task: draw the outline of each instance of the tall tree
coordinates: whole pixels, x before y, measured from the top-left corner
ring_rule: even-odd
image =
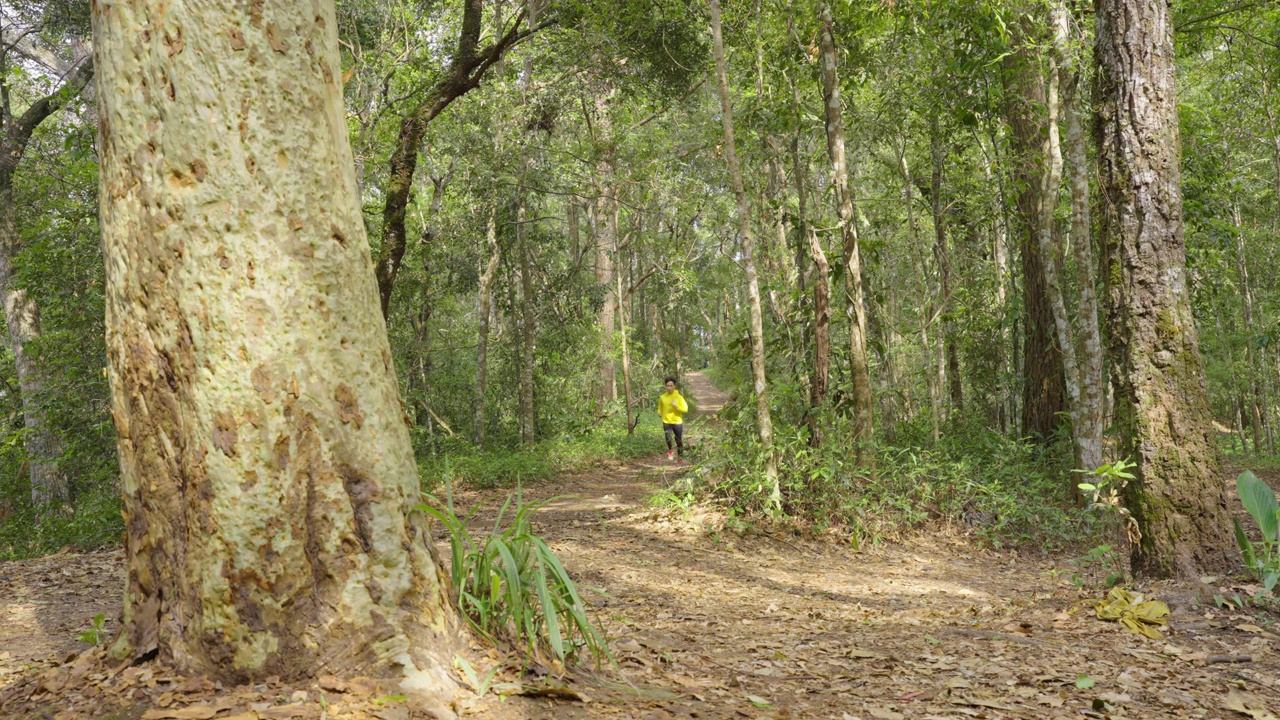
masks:
[[[1188,287],[1182,215],[1181,156],[1174,60],[1172,9],[1168,3],[1143,0],[1096,0],[1097,128],[1104,214],[1103,248],[1110,294],[1111,331],[1109,341],[1122,454],[1136,458],[1137,479],[1128,486],[1128,503],[1143,535],[1132,556],[1134,571],[1150,576],[1198,577],[1200,571],[1222,566],[1229,558],[1227,497],[1220,470]]]
[[[743,264],[746,276],[752,361],[752,379],[757,408],[757,429],[766,462],[766,480],[771,486],[770,502],[775,509],[781,508],[781,491],[778,482],[776,459],[772,451],[773,432],[769,401],[765,362],[764,337],[758,276],[754,256],[755,244],[743,178],[736,151],[732,111],[721,26],[721,10],[719,0],[709,0],[713,42],[713,55],[716,66],[724,141],[724,153],[734,193]]]
[[[486,73],[513,47],[538,29],[534,27],[520,30],[526,13],[523,9],[516,15],[510,28],[485,47],[479,46],[482,30],[483,0],[465,0],[457,47],[448,66],[439,79],[401,121],[400,132],[390,159],[389,178],[383,214],[382,240],[376,265],[376,274],[383,317],[387,316],[397,274],[406,249],[407,234],[405,220],[422,143],[428,124],[457,99],[479,86]]]
[[[413,511],[421,492],[370,261],[344,116],[334,4],[291,1],[272,4],[147,0],[95,3],[93,12],[101,150],[101,218],[107,282],[107,345],[124,503],[127,583],[122,628],[111,653],[131,660],[153,653],[180,669],[228,680],[354,670],[397,674],[404,688],[447,700],[456,684],[446,673],[456,640],[456,622],[425,520]]]
[[[849,182],[842,114],[843,110],[837,68],[832,16],[829,8],[824,7],[821,16],[821,67],[823,83],[828,152],[832,165],[832,184],[834,188],[844,252],[844,279],[849,330],[849,351],[850,373],[855,409],[855,435],[858,463],[866,465],[874,464],[874,454],[869,447],[873,440],[873,405],[867,349],[867,322],[861,272],[861,260],[856,216]]]
[[[1015,46],[1003,59],[1002,76],[1005,86],[1005,116],[1009,126],[1014,178],[1016,189],[1015,202],[1022,272],[1024,341],[1022,354],[1024,361],[1022,431],[1026,434],[1048,440],[1058,423],[1057,415],[1064,407],[1063,367],[1061,353],[1054,343],[1054,321],[1038,244],[1044,215],[1042,208],[1047,199],[1042,194],[1047,133],[1045,77],[1040,69],[1033,15],[1025,14],[1011,25]]]
[[[82,91],[93,78],[93,63],[87,56],[65,64],[53,53],[42,50],[31,42],[28,32],[15,32],[5,27],[8,32],[0,44],[0,301],[3,305],[10,348],[14,356],[22,401],[32,498],[37,505],[43,505],[55,499],[68,500],[70,495],[69,480],[56,464],[63,452],[61,440],[53,430],[41,405],[46,383],[46,373],[39,356],[29,345],[41,336],[39,308],[34,297],[14,277],[23,247],[14,194],[14,175],[36,128]],[[19,115],[13,113],[11,80],[17,54],[44,60],[44,71],[65,76],[52,93],[38,98]]]

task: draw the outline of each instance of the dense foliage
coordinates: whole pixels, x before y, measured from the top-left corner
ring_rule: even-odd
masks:
[[[682,492],[708,491],[748,514],[774,511],[751,406],[748,300],[716,95],[706,5],[689,0],[552,0],[531,5],[485,2],[479,44],[495,43],[519,21],[530,32],[425,128],[405,217],[407,241],[390,297],[388,328],[426,489],[448,476],[486,487],[539,479],[607,457],[640,455],[662,447],[653,406],[661,379],[710,364],[719,382],[739,396]],[[1016,218],[1023,183],[1009,109],[1024,101],[1010,59],[1027,57],[1034,72],[1046,72],[1051,58],[1050,2],[838,2],[831,6],[861,255],[877,442],[872,465],[852,463],[853,399],[840,220],[833,194],[818,60],[821,4],[807,0],[736,0],[725,5],[727,62],[756,250],[782,512],[819,527],[838,525],[864,540],[942,519],[975,527],[992,542],[1053,547],[1095,527],[1077,508],[1068,422],[1046,438],[1026,432],[1029,321]],[[28,290],[39,306],[42,333],[33,346],[47,379],[37,396],[23,398],[11,353],[0,356],[0,558],[116,542],[121,530],[115,486],[116,460],[105,371],[103,273],[97,226],[96,114],[88,97],[76,97],[36,129],[12,181],[20,241],[13,244],[14,286]],[[1228,451],[1273,455],[1280,412],[1280,260],[1274,240],[1280,221],[1280,11],[1272,6],[1188,0],[1177,4],[1186,233],[1193,295],[1213,412]],[[461,3],[339,1],[350,136],[375,258],[383,256],[392,160],[407,117],[447,76],[463,21]],[[65,55],[90,41],[79,2],[5,10],[40,30],[20,48],[5,35],[4,81],[17,113],[58,87],[59,74],[33,57],[32,41]],[[57,465],[70,481],[70,498],[48,507],[32,503],[24,400],[37,406],[63,444]],[[815,269],[808,232],[831,260],[831,389],[822,403],[811,403]],[[1063,276],[1082,277],[1069,244],[1070,192],[1054,197]],[[1089,8],[1069,4],[1072,48],[1083,52],[1093,40]],[[1083,285],[1067,286],[1067,308],[1078,308]],[[1106,277],[1081,281],[1105,292]],[[1088,96],[1088,68],[1076,91]]]

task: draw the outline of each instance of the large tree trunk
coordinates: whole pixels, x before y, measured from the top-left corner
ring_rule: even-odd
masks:
[[[763,328],[759,286],[754,255],[754,240],[743,179],[736,152],[731,105],[721,29],[721,10],[719,0],[709,0],[713,39],[713,54],[716,67],[721,109],[725,156],[735,197],[736,213],[741,240],[742,262],[746,274],[752,361],[753,389],[756,397],[758,434],[766,460],[766,480],[771,486],[770,503],[775,510],[781,508],[781,492],[777,476],[776,459],[772,450],[773,431],[769,404],[763,341]]]
[[[127,581],[122,629],[111,650],[116,657],[137,659],[153,652],[179,669],[231,681],[270,676],[299,677],[324,672],[396,673],[405,689],[447,700],[456,684],[446,672],[457,645],[457,625],[424,516],[413,511],[421,492],[364,231],[344,115],[334,3],[287,2],[266,6],[225,2],[98,0],[93,11],[100,121],[101,218],[106,269],[107,345],[124,506]]]
[[[822,11],[821,58],[828,151],[832,164],[832,179],[842,235],[844,255],[844,279],[849,322],[850,375],[854,402],[856,455],[858,463],[865,466],[874,466],[874,453],[870,447],[873,440],[873,404],[866,339],[867,322],[861,272],[861,263],[857,223],[852,194],[849,184],[842,116],[842,106],[830,9],[824,7]]]
[[[1147,576],[1199,577],[1200,571],[1221,567],[1230,560],[1227,502],[1211,420],[1186,275],[1180,168],[1180,143],[1176,96],[1172,9],[1167,3],[1148,0],[1096,0],[1099,161],[1105,214],[1104,254],[1110,286],[1112,332],[1110,338],[1117,420],[1122,436],[1121,454],[1136,459],[1137,480],[1131,482],[1126,497],[1143,535],[1134,547],[1132,560],[1135,571]]]
[[[25,288],[14,287],[15,260],[22,249],[13,190],[13,179],[33,132],[46,119],[60,109],[66,100],[81,92],[93,77],[94,65],[86,58],[73,68],[64,84],[53,93],[35,101],[19,116],[15,117],[12,111],[5,58],[0,54],[0,166],[0,301],[3,305],[11,350],[14,355],[26,430],[25,443],[33,503],[39,506],[55,500],[70,499],[69,481],[56,464],[63,452],[60,438],[54,433],[40,404],[45,385],[45,372],[38,357],[27,345],[41,335],[38,305]]]
[[[493,285],[499,266],[500,254],[496,234],[497,230],[496,211],[496,202],[491,208],[488,222],[487,241],[489,256],[484,272],[480,275],[478,294],[478,332],[476,352],[476,366],[474,405],[474,422],[473,439],[476,445],[482,445],[484,441],[486,418],[485,408],[488,352],[488,346],[492,308]]]
[[[1003,75],[1006,88],[1005,115],[1010,128],[1015,182],[1018,189],[1015,202],[1020,233],[1019,244],[1023,278],[1024,370],[1022,428],[1023,434],[1048,440],[1058,424],[1057,413],[1064,409],[1064,393],[1062,357],[1053,340],[1054,325],[1040,253],[1037,249],[1042,213],[1041,183],[1047,130],[1044,79],[1027,29],[1014,25],[1018,49],[1005,58]]]

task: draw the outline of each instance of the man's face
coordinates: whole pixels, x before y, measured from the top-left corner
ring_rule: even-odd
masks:
[[[674,391],[676,387],[675,382],[667,381],[665,385],[667,391]]]

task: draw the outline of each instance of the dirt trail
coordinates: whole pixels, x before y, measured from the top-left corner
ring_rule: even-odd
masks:
[[[744,538],[717,532],[715,508],[679,514],[651,508],[647,500],[678,471],[656,447],[654,455],[524,489],[526,499],[562,496],[535,516],[534,523],[583,586],[601,588],[608,596],[586,593],[608,632],[623,675],[639,692],[578,683],[591,702],[499,701],[491,696],[469,704],[464,716],[515,718],[814,718],[848,720],[911,718],[1214,718],[1247,717],[1222,707],[1229,691],[1240,693],[1246,709],[1280,711],[1275,642],[1269,619],[1200,603],[1194,590],[1167,583],[1141,588],[1173,607],[1173,626],[1165,641],[1150,640],[1094,618],[1087,601],[1105,593],[1095,585],[1082,591],[1067,580],[1072,569],[1065,557],[1033,558],[978,549],[960,535],[928,535],[906,544],[856,551],[834,542],[765,535]],[[118,553],[101,553],[0,565],[0,681],[23,674],[20,665],[79,647],[69,630],[103,608],[113,618],[121,585]],[[687,384],[700,409],[689,430],[690,441],[726,399],[702,374],[692,373]],[[481,518],[492,516],[506,493],[467,491],[455,496],[462,508],[479,502]],[[66,585],[57,584],[63,565],[85,561],[95,584],[74,572]],[[314,692],[299,717],[321,717]],[[330,708],[325,717],[358,717]],[[407,715],[386,715],[382,720],[407,720]]]

